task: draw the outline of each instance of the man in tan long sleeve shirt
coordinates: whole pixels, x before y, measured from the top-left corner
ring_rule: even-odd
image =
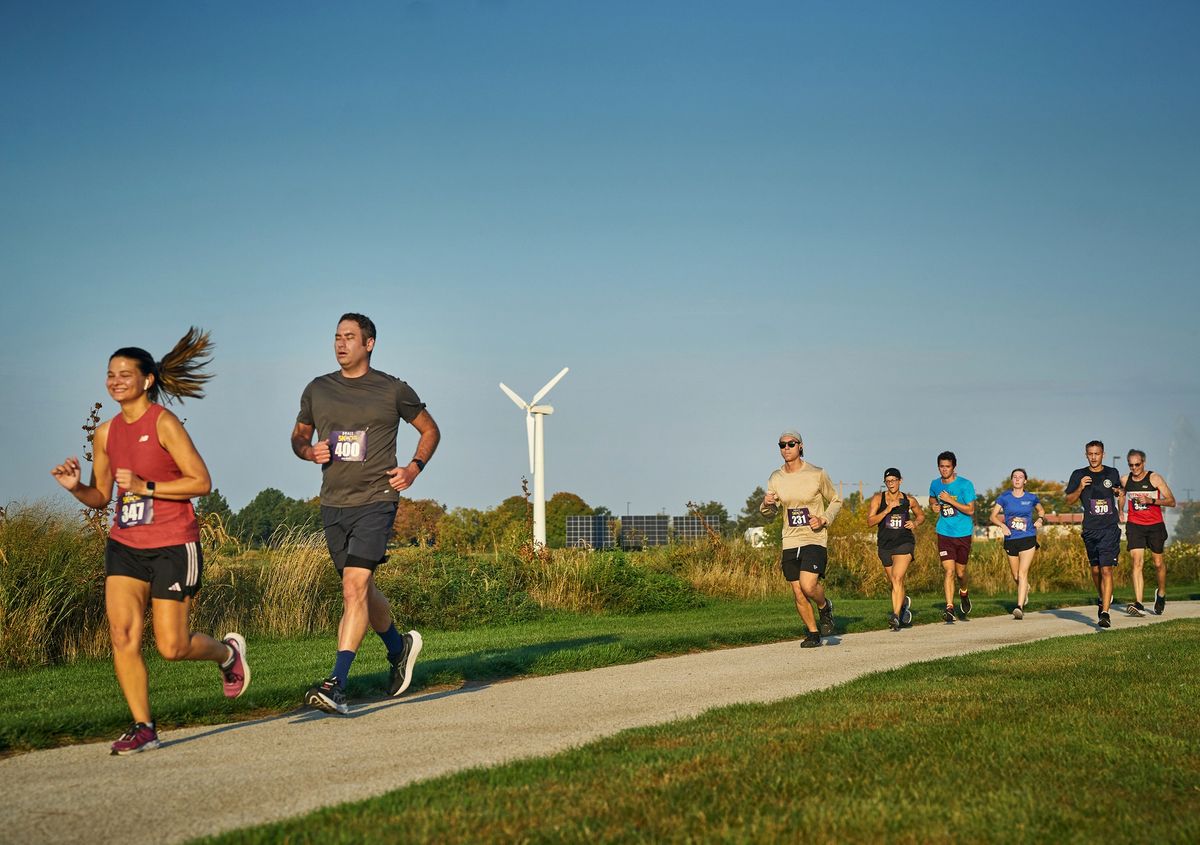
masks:
[[[770,476],[760,512],[772,519],[782,507],[785,514],[782,535],[781,567],[794,592],[797,611],[808,632],[801,645],[806,648],[820,646],[822,635],[829,636],[834,632],[833,603],[826,597],[823,584],[827,563],[828,526],[840,510],[842,501],[824,469],[803,461],[803,441],[796,431],[786,431],[778,438],[784,465]],[[820,633],[811,603],[815,602],[820,618]]]

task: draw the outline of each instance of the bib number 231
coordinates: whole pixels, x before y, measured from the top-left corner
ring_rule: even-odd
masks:
[[[119,528],[130,528],[142,525],[148,525],[153,523],[153,499],[129,492],[123,492],[120,498],[117,520]]]
[[[367,430],[357,431],[335,431],[331,432],[330,445],[331,459],[336,461],[360,462],[365,460],[367,447]]]
[[[809,525],[810,512],[808,508],[787,508],[787,522],[790,527],[803,527]]]

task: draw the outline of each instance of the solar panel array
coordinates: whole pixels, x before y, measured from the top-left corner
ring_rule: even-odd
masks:
[[[669,541],[669,518],[664,515],[634,515],[621,517],[621,547],[625,550],[634,550],[652,546],[666,545]]]
[[[719,517],[711,516],[706,516],[703,523],[699,517],[692,515],[671,517],[671,528],[673,540],[677,542],[691,542],[699,540],[706,540],[709,536],[704,524],[706,522],[709,528],[719,534],[722,529],[722,521]]]
[[[615,547],[616,525],[610,525],[611,518],[603,515],[575,515],[566,517],[566,547],[571,548],[604,549]]]

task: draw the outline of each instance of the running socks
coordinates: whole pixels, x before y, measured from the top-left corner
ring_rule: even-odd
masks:
[[[403,637],[397,630],[393,622],[387,631],[377,633],[380,638],[386,647],[389,659],[395,659],[403,653],[405,647]]]
[[[232,667],[236,661],[237,655],[235,651],[232,647],[228,646],[230,653],[228,658],[224,661],[219,662],[219,668],[222,670],[226,670]]]
[[[356,652],[347,650],[338,650],[335,663],[331,676],[337,679],[339,685],[344,685],[348,676],[351,665],[356,656]]]

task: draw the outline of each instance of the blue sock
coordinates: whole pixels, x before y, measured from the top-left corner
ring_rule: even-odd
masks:
[[[390,625],[388,630],[384,632],[377,632],[384,644],[387,650],[389,658],[394,658],[403,652],[404,648],[404,641],[402,636],[397,630],[394,623]]]
[[[356,656],[356,652],[345,650],[339,650],[336,655],[336,659],[332,674],[344,688],[351,665]]]

